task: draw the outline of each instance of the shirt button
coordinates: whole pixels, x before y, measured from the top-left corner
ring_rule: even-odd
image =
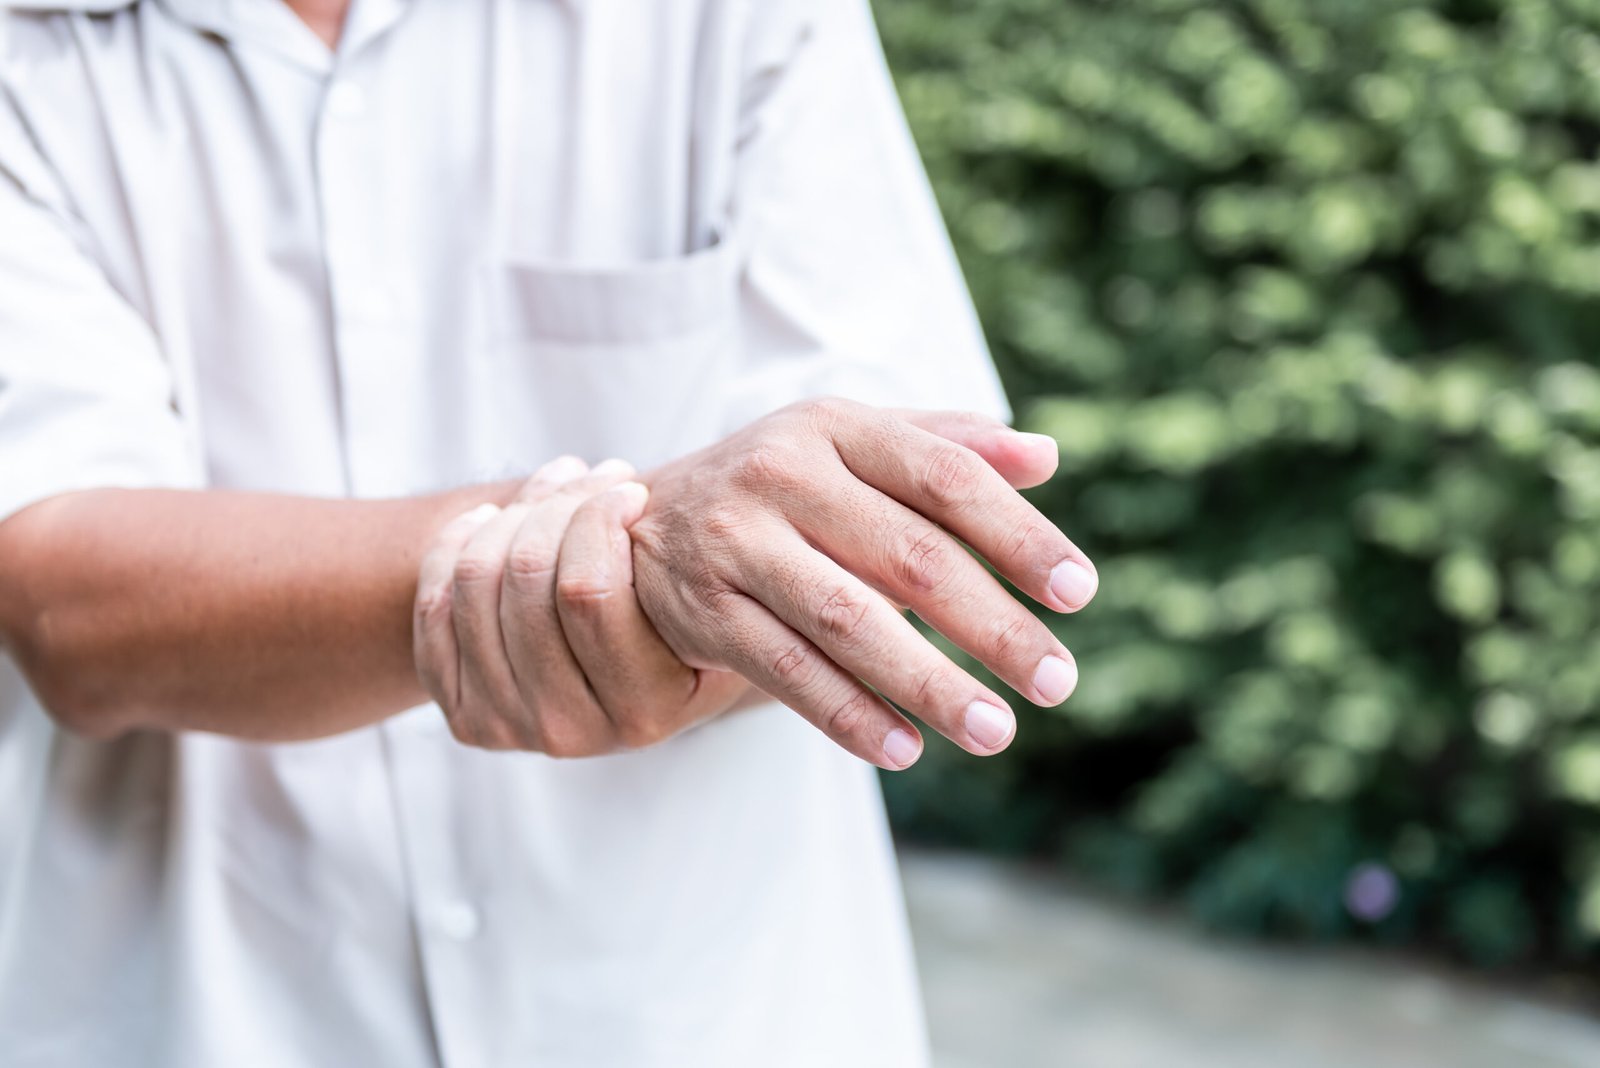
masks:
[[[482,924],[478,911],[468,903],[459,901],[445,904],[438,908],[435,915],[435,924],[439,932],[446,937],[458,941],[465,941],[474,937]]]
[[[328,114],[337,119],[355,119],[360,117],[366,112],[366,95],[360,87],[349,82],[336,82],[330,89],[327,95],[326,106]]]

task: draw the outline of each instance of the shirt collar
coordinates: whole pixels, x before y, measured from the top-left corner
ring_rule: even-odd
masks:
[[[30,12],[48,12],[52,11],[89,13],[94,14],[105,13],[134,5],[140,0],[0,0],[0,10],[8,10]]]
[[[332,69],[334,56],[323,42],[280,0],[155,0],[174,17],[196,29],[213,34],[229,42],[248,42],[268,49],[299,65],[320,73]]]
[[[247,40],[270,49],[303,66],[319,72],[331,72],[341,57],[348,57],[382,35],[398,21],[409,6],[410,0],[354,0],[337,53],[333,53],[281,0],[155,0],[175,17],[194,27],[229,40]],[[142,0],[0,0],[0,8],[22,11],[102,14],[134,6]]]

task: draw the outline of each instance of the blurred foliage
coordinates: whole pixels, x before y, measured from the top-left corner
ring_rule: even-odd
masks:
[[[1600,166],[1600,0],[878,0],[885,45],[1023,427],[1056,437],[1063,472],[1034,498],[1098,561],[1102,592],[1083,615],[1051,620],[1082,665],[1080,690],[1059,710],[1026,712],[1019,741],[1004,759],[980,762],[932,741],[922,767],[886,781],[898,825],[912,835],[1015,851],[1059,850],[1081,869],[1124,891],[1180,894],[1205,921],[1240,930],[1441,942],[1477,963],[1600,960]],[[1345,899],[1350,872],[1375,863],[1399,879],[1394,907],[1362,920]]]

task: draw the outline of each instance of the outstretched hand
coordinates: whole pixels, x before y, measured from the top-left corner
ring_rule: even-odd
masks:
[[[1057,464],[1054,443],[970,414],[887,411],[837,399],[793,404],[718,443],[648,474],[652,499],[633,528],[635,584],[646,614],[681,661],[701,669],[733,670],[805,716],[847,750],[884,768],[904,768],[921,754],[921,735],[888,701],[894,702],[971,752],[985,756],[1003,750],[1015,733],[1016,719],[1004,700],[948,659],[889,604],[906,606],[1036,704],[1053,705],[1065,700],[1077,682],[1076,662],[1043,622],[1007,592],[979,557],[1029,596],[1058,613],[1075,611],[1091,600],[1099,581],[1089,559],[1015,490],[1047,479]]]
[[[648,490],[628,464],[613,459],[590,469],[570,456],[545,465],[504,509],[485,506],[461,516],[441,533],[421,567],[414,619],[417,671],[461,741],[478,746],[581,757],[649,745],[748,701],[752,685],[792,706],[850,751],[884,768],[904,768],[920,756],[921,737],[886,697],[977,755],[1000,752],[1015,734],[1015,718],[1005,701],[938,652],[893,606],[910,608],[1031,700],[1048,706],[1065,699],[1077,681],[1076,663],[1043,623],[1011,596],[962,542],[1031,597],[1057,611],[1076,611],[1093,596],[1097,580],[1089,560],[1015,491],[1047,481],[1057,465],[1055,442],[970,414],[887,411],[833,400],[802,403],[772,414],[726,440],[650,473]]]

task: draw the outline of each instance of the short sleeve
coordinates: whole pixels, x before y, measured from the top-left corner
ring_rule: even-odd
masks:
[[[33,147],[20,120],[0,94],[0,520],[39,500],[74,490],[102,487],[190,486],[196,483],[184,426],[174,407],[171,374],[151,328],[115,289],[80,243],[81,233],[47,164]]]
[[[744,94],[731,213],[748,247],[741,305],[742,350],[746,372],[733,386],[732,423],[739,424],[799,397],[830,393],[884,406],[969,409],[1009,419],[1010,413],[933,195],[899,104],[866,0],[768,0],[754,5],[746,41]]]

